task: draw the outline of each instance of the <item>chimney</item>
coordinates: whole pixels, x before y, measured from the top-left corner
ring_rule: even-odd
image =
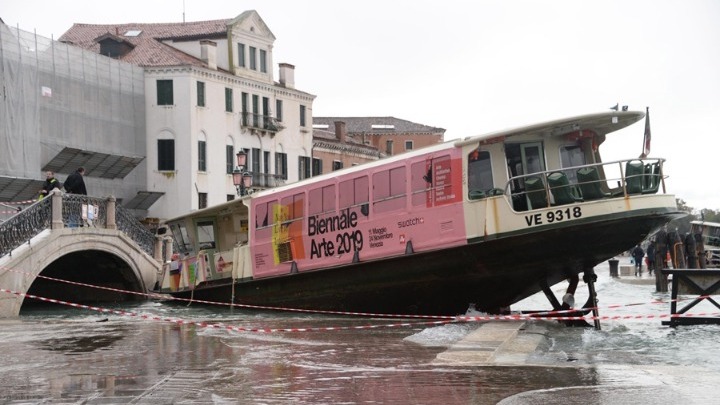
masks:
[[[279,63],[279,79],[280,85],[285,86],[283,87],[294,89],[294,65],[286,63]]]
[[[346,130],[346,126],[345,122],[340,121],[336,121],[334,122],[335,126],[335,134],[337,138],[341,143],[345,143],[346,134],[347,134]]]
[[[201,55],[200,59],[207,64],[209,68],[213,70],[217,70],[217,61],[216,57],[217,45],[215,42],[207,40],[200,40],[201,51]]]

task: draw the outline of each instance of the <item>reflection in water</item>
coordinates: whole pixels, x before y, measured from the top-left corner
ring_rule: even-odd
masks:
[[[74,353],[91,352],[99,349],[106,348],[110,346],[117,341],[122,339],[122,336],[85,336],[83,337],[74,337],[54,338],[39,342],[36,345],[40,348],[47,350]]]
[[[678,403],[703,403],[702,395],[715,392],[720,378],[720,356],[716,342],[718,326],[708,325],[674,329],[661,326],[658,319],[603,322],[603,330],[571,328],[544,321],[528,325],[524,332],[543,335],[545,344],[528,359],[534,365],[470,366],[436,365],[435,357],[476,329],[476,324],[451,324],[443,326],[270,333],[237,332],[111,315],[106,322],[97,322],[98,317],[85,311],[66,310],[59,312],[40,312],[12,320],[0,320],[0,351],[4,354],[0,363],[0,397],[3,403],[103,403],[183,404],[236,403],[356,404],[377,403],[428,404],[565,404],[647,403],[642,397],[653,398],[653,404]],[[130,310],[168,318],[176,318],[250,328],[316,328],[391,323],[398,320],[348,318],[162,305],[148,301]],[[599,271],[598,289],[603,305],[668,299],[636,285],[625,285],[601,278],[608,270]],[[668,307],[657,306],[627,307],[600,315],[649,314],[667,313]]]
[[[447,325],[430,332],[422,328],[381,329],[267,334],[230,332],[217,329],[203,329],[195,326],[143,321],[117,316],[103,323],[82,319],[7,321],[0,331],[0,350],[10,354],[0,369],[6,376],[0,383],[5,401],[39,400],[59,402],[92,398],[113,398],[111,402],[168,403],[285,403],[291,401],[298,404],[363,403],[445,404],[492,403],[529,389],[543,389],[559,385],[594,385],[593,374],[563,367],[450,367],[431,364],[438,353],[473,329],[467,325]],[[236,312],[213,320],[242,327],[262,326],[275,328],[345,326],[389,323],[393,321]],[[203,313],[190,308],[168,308],[149,303],[145,309],[190,318]],[[423,336],[432,336],[422,344]]]

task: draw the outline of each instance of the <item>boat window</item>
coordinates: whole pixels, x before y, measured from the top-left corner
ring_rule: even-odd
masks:
[[[182,224],[172,224],[170,226],[172,234],[177,250],[185,254],[189,253],[192,249],[192,242],[188,235],[187,228]]]
[[[429,199],[429,191],[431,188],[431,182],[432,174],[430,169],[432,160],[425,160],[427,161],[416,162],[411,165],[411,190],[412,194],[411,198],[413,207],[427,204]]]
[[[198,221],[197,224],[198,247],[200,250],[207,249],[215,249],[215,227],[213,221]]]
[[[354,179],[350,179],[339,183],[338,188],[338,195],[339,209],[343,210],[350,207],[352,212],[357,212],[360,217],[360,215],[369,216],[369,208],[368,204],[369,200],[369,178],[366,176],[362,176]]]
[[[471,198],[476,195],[478,196],[487,195],[494,187],[491,163],[490,154],[488,151],[481,151],[479,148],[472,151],[468,156],[468,188]]]
[[[255,228],[262,228],[271,226],[273,223],[273,207],[277,204],[277,200],[273,200],[268,202],[259,203],[255,205]]]
[[[586,164],[585,155],[580,145],[575,144],[573,145],[565,145],[560,147],[561,163],[563,168],[582,166]],[[565,171],[571,183],[577,183],[576,170]]]
[[[281,202],[281,206],[283,207],[285,215],[287,215],[287,217],[283,219],[286,221],[290,221],[302,218],[304,209],[304,193],[299,193],[293,195],[282,198]]]
[[[314,215],[326,212],[335,212],[335,184],[313,189],[309,191],[308,204],[308,215]]]
[[[386,212],[396,210],[405,207],[406,179],[406,171],[404,166],[388,170],[384,170],[373,175],[373,188],[374,212]]]

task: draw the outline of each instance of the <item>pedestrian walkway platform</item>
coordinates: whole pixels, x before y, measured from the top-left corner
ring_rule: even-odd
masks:
[[[526,364],[528,359],[545,339],[544,335],[536,332],[530,333],[525,333],[526,321],[491,321],[480,325],[476,330],[470,333],[447,350],[438,354],[433,364],[455,366],[476,366]]]

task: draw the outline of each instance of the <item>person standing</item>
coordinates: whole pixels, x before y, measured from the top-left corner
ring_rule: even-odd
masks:
[[[643,258],[645,254],[644,250],[641,248],[639,244],[633,249],[632,254],[634,260],[635,268],[635,275],[637,276],[641,276],[642,274],[642,264]]]
[[[49,194],[52,190],[61,188],[61,184],[54,176],[54,172],[50,171],[46,171],[46,179],[42,187],[39,192],[38,200],[41,200]]]
[[[653,271],[654,269],[655,271],[655,242],[651,241],[648,246],[647,249],[647,257],[646,259],[648,267],[648,275],[651,276]]]
[[[87,195],[87,192],[83,177],[85,173],[85,169],[82,167],[80,167],[66,179],[64,186],[66,192],[74,194]]]

